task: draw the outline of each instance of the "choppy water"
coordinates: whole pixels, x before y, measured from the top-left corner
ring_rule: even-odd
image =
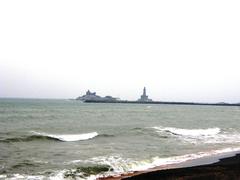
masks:
[[[0,179],[68,179],[75,178],[93,179],[99,176],[107,175],[146,169],[156,166],[181,162],[187,160],[218,153],[236,150],[240,150],[240,107],[196,106],[160,105],[128,104],[87,104],[72,100],[32,100],[10,99],[0,99]]]

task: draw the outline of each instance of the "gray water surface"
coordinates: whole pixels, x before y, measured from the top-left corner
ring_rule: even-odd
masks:
[[[10,178],[16,174],[33,175],[37,175],[47,178],[56,172],[65,171],[84,166],[103,165],[105,164],[114,167],[108,171],[117,171],[118,169],[113,166],[123,167],[132,162],[138,162],[150,160],[155,157],[162,158],[178,156],[200,152],[204,152],[226,148],[240,147],[240,107],[202,106],[178,105],[120,104],[88,104],[73,100],[64,100],[0,99],[0,174]],[[89,139],[73,141],[66,141],[50,137],[47,135],[79,135],[96,132],[98,135]],[[67,175],[62,178],[68,179]],[[127,167],[124,171],[128,171]]]

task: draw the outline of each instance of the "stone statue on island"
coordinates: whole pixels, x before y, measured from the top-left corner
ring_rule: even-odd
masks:
[[[137,100],[140,102],[151,102],[152,100],[151,98],[150,100],[146,94],[146,87],[144,87],[143,92],[143,93],[140,98],[140,99]]]

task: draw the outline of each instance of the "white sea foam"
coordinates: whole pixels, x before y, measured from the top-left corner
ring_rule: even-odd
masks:
[[[0,173],[0,179],[6,179],[7,177],[7,175],[1,175]]]
[[[108,165],[113,168],[113,172],[106,172],[102,174],[95,176],[90,177],[93,178],[107,176],[116,176],[121,174],[134,172],[138,171],[142,171],[153,168],[158,167],[163,169],[168,168],[165,166],[169,165],[173,165],[181,163],[188,161],[206,157],[210,157],[216,155],[220,155],[226,153],[240,152],[240,148],[224,148],[226,149],[214,150],[206,152],[201,152],[193,154],[188,154],[180,156],[169,157],[165,158],[157,157],[153,157],[149,159],[137,161],[129,158],[124,158],[119,155],[109,156],[102,156],[96,157],[86,160],[76,160],[71,162],[73,163],[82,162],[104,165]],[[205,162],[208,163],[213,163],[211,162]]]
[[[163,167],[167,165],[176,164],[182,163],[190,160],[194,160],[205,157],[210,157],[215,155],[219,155],[227,153],[239,152],[240,150],[240,148],[224,148],[226,149],[214,150],[206,152],[201,152],[194,154],[188,154],[180,156],[171,157],[167,158],[162,158],[156,157],[152,158],[152,159],[151,163],[145,165],[147,166],[144,167],[143,165],[142,170],[144,170],[155,167],[159,166],[159,167],[163,166]],[[138,169],[140,167],[137,167],[137,171]],[[145,167],[147,169],[144,169]]]
[[[41,180],[45,179],[45,176],[40,176],[42,175],[37,176],[36,174],[36,176],[32,175],[22,174],[13,174],[10,176],[4,175],[4,180]]]
[[[170,127],[152,127],[159,133],[169,133],[174,136],[178,138],[182,141],[185,141],[190,143],[199,144],[197,143],[203,144],[201,143],[208,144],[216,144],[223,143],[227,144],[236,143],[240,143],[240,134],[237,132],[226,132],[216,127],[217,128],[199,129],[185,129]]]
[[[152,127],[155,129],[161,131],[169,132],[176,135],[189,136],[206,136],[215,135],[221,132],[220,128],[216,128],[200,129],[185,129],[170,127]]]
[[[59,171],[55,173],[48,178],[50,180],[64,180],[64,174],[66,171],[67,170],[62,170],[60,171]]]
[[[92,175],[85,177],[81,176],[81,174],[77,174],[73,179],[80,180],[82,179],[87,180],[94,180],[100,177],[113,176],[118,176],[125,173],[130,173],[138,171],[142,171],[153,168],[158,167],[163,169],[167,169],[166,165],[172,165],[182,163],[191,160],[218,155],[230,153],[233,154],[239,152],[240,148],[224,148],[226,149],[213,150],[205,152],[201,152],[193,154],[188,154],[180,156],[169,157],[165,158],[157,157],[153,157],[149,159],[137,161],[129,158],[124,158],[120,155],[106,156],[102,156],[91,158],[87,160],[76,160],[71,162],[74,163],[80,162],[82,163],[84,162],[89,164],[90,163],[102,165],[108,165],[113,168],[113,171],[105,172],[101,174]],[[2,175],[2,177],[10,180],[20,179],[35,180],[49,179],[52,180],[62,180],[67,179],[64,174],[69,171],[66,169],[60,170],[48,176],[40,176],[15,174],[8,178],[6,178],[8,176]]]
[[[74,180],[72,179],[77,180],[95,180],[101,177],[107,176],[102,174],[92,175],[84,177],[83,174],[79,173],[75,174],[74,175],[73,179],[72,177],[69,177],[69,178],[65,176],[65,173],[69,171],[70,170],[64,169],[66,170],[57,171],[53,174],[48,177],[47,178],[47,179],[52,180]],[[43,180],[45,180],[44,178]]]
[[[173,164],[177,164],[191,160],[193,160],[205,157],[210,157],[214,155],[220,155],[226,153],[239,152],[240,150],[240,148],[224,148],[226,149],[214,150],[206,152],[201,152],[193,154],[188,154],[180,156],[169,157],[165,158],[158,157],[154,157],[150,159],[141,161],[134,161],[127,164],[126,166],[129,168],[128,171],[140,171],[145,170],[156,167],[161,167],[161,165],[164,169],[164,166]]]
[[[128,172],[130,169],[129,164],[133,161],[129,158],[123,158],[119,155],[116,155],[112,156],[103,156],[91,158],[91,159],[87,161],[90,162],[95,163],[103,165],[108,165],[113,168],[114,173],[119,173]]]
[[[69,178],[65,177],[65,172],[66,174],[67,170],[59,170],[61,171],[56,171],[56,172],[52,174],[47,176],[43,175],[36,175],[18,174],[13,174],[9,176],[5,175],[0,175],[0,179],[7,180],[73,180],[71,179],[80,180],[95,180],[99,177],[101,177],[101,175],[91,175],[87,177],[77,176],[74,178]]]
[[[69,141],[67,142],[74,141],[79,141],[91,139],[99,135],[98,134],[97,132],[86,133],[84,134],[67,134],[63,135],[51,134],[36,132],[33,131],[31,132],[37,135],[48,137],[54,138],[62,141]]]
[[[224,134],[220,134],[216,136],[213,138],[209,137],[204,139],[204,141],[203,139],[204,143],[211,144],[217,144],[221,143],[228,144],[233,144],[240,143],[240,134],[238,133],[226,133]]]

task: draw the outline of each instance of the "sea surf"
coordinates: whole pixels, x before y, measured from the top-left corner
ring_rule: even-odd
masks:
[[[76,101],[56,100],[28,100],[0,99],[0,179],[96,179],[101,177],[114,176],[157,168],[163,169],[171,167],[175,167],[179,164],[201,158],[211,159],[211,157],[220,155],[222,156],[240,151],[240,128],[239,124],[240,108],[234,107],[159,105],[129,104],[90,104],[80,103]],[[212,161],[205,161],[209,163]]]

